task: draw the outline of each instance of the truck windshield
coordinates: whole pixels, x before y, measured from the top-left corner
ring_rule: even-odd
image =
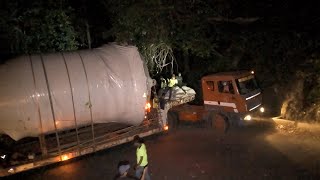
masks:
[[[254,77],[254,75],[249,75],[251,76],[245,76],[247,77],[240,78],[236,80],[236,83],[239,90],[239,92],[241,95],[246,94],[253,91],[257,89],[259,89],[258,85]]]

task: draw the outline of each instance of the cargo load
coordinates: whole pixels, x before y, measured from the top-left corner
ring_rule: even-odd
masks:
[[[0,133],[8,135],[15,140],[18,140],[25,137],[36,137],[40,134],[44,134],[89,124],[116,122],[131,125],[138,125],[143,121],[145,113],[145,105],[150,93],[152,82],[147,69],[136,47],[132,46],[120,46],[112,43],[95,49],[69,52],[45,54],[27,55],[21,56],[14,59],[8,60],[6,64],[0,66]]]

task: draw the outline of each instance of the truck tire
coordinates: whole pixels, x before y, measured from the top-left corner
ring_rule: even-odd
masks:
[[[169,130],[176,130],[178,127],[179,122],[179,118],[178,113],[173,111],[169,111],[168,114],[167,119],[168,117],[168,119]]]
[[[219,133],[225,133],[229,130],[230,124],[228,117],[222,113],[218,112],[211,112],[208,118],[208,123],[209,127],[213,129]]]

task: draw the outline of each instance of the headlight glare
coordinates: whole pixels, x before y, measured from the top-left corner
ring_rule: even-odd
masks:
[[[252,119],[251,115],[246,115],[244,118],[244,120],[249,121]]]

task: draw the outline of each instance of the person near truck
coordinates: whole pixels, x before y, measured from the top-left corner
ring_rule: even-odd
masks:
[[[163,89],[167,88],[167,80],[161,76],[160,79],[160,88]]]
[[[137,165],[135,166],[136,172],[136,177],[142,180],[150,180],[150,176],[148,170],[148,159],[146,146],[144,143],[143,139],[141,139],[137,134],[134,138],[134,146],[137,147],[136,151]]]
[[[115,180],[121,180],[119,179],[123,180],[127,179],[130,180],[128,179],[140,180],[134,176],[130,174],[129,173],[130,165],[129,161],[120,161],[118,164],[118,171],[117,175],[112,179]]]
[[[175,84],[176,86],[178,82],[176,78],[175,74],[172,74],[172,76],[170,80],[169,79],[168,87],[171,88],[175,86]]]
[[[178,82],[175,76],[175,74],[172,74],[172,76],[170,80],[169,81],[168,88],[169,86],[169,101],[171,99],[173,87],[176,85],[177,85]]]
[[[187,84],[183,83],[183,78],[181,74],[182,73],[178,73],[177,80],[177,85],[180,89],[184,91],[184,93],[187,93],[187,91],[182,88],[182,87],[186,85]]]
[[[177,79],[177,85],[181,88],[183,85],[183,78],[181,74],[182,73],[178,73],[178,75],[176,79]]]
[[[224,82],[222,83],[223,85],[223,92],[226,93],[230,93],[230,90],[228,82]]]
[[[162,75],[160,78],[160,88],[158,94],[158,95],[160,98],[163,93],[165,94],[168,90],[169,90],[168,85],[169,80],[168,82]]]
[[[159,100],[159,103],[160,109],[164,110],[165,108],[166,101],[165,98],[165,93],[164,93],[162,94],[161,95],[161,96]]]

